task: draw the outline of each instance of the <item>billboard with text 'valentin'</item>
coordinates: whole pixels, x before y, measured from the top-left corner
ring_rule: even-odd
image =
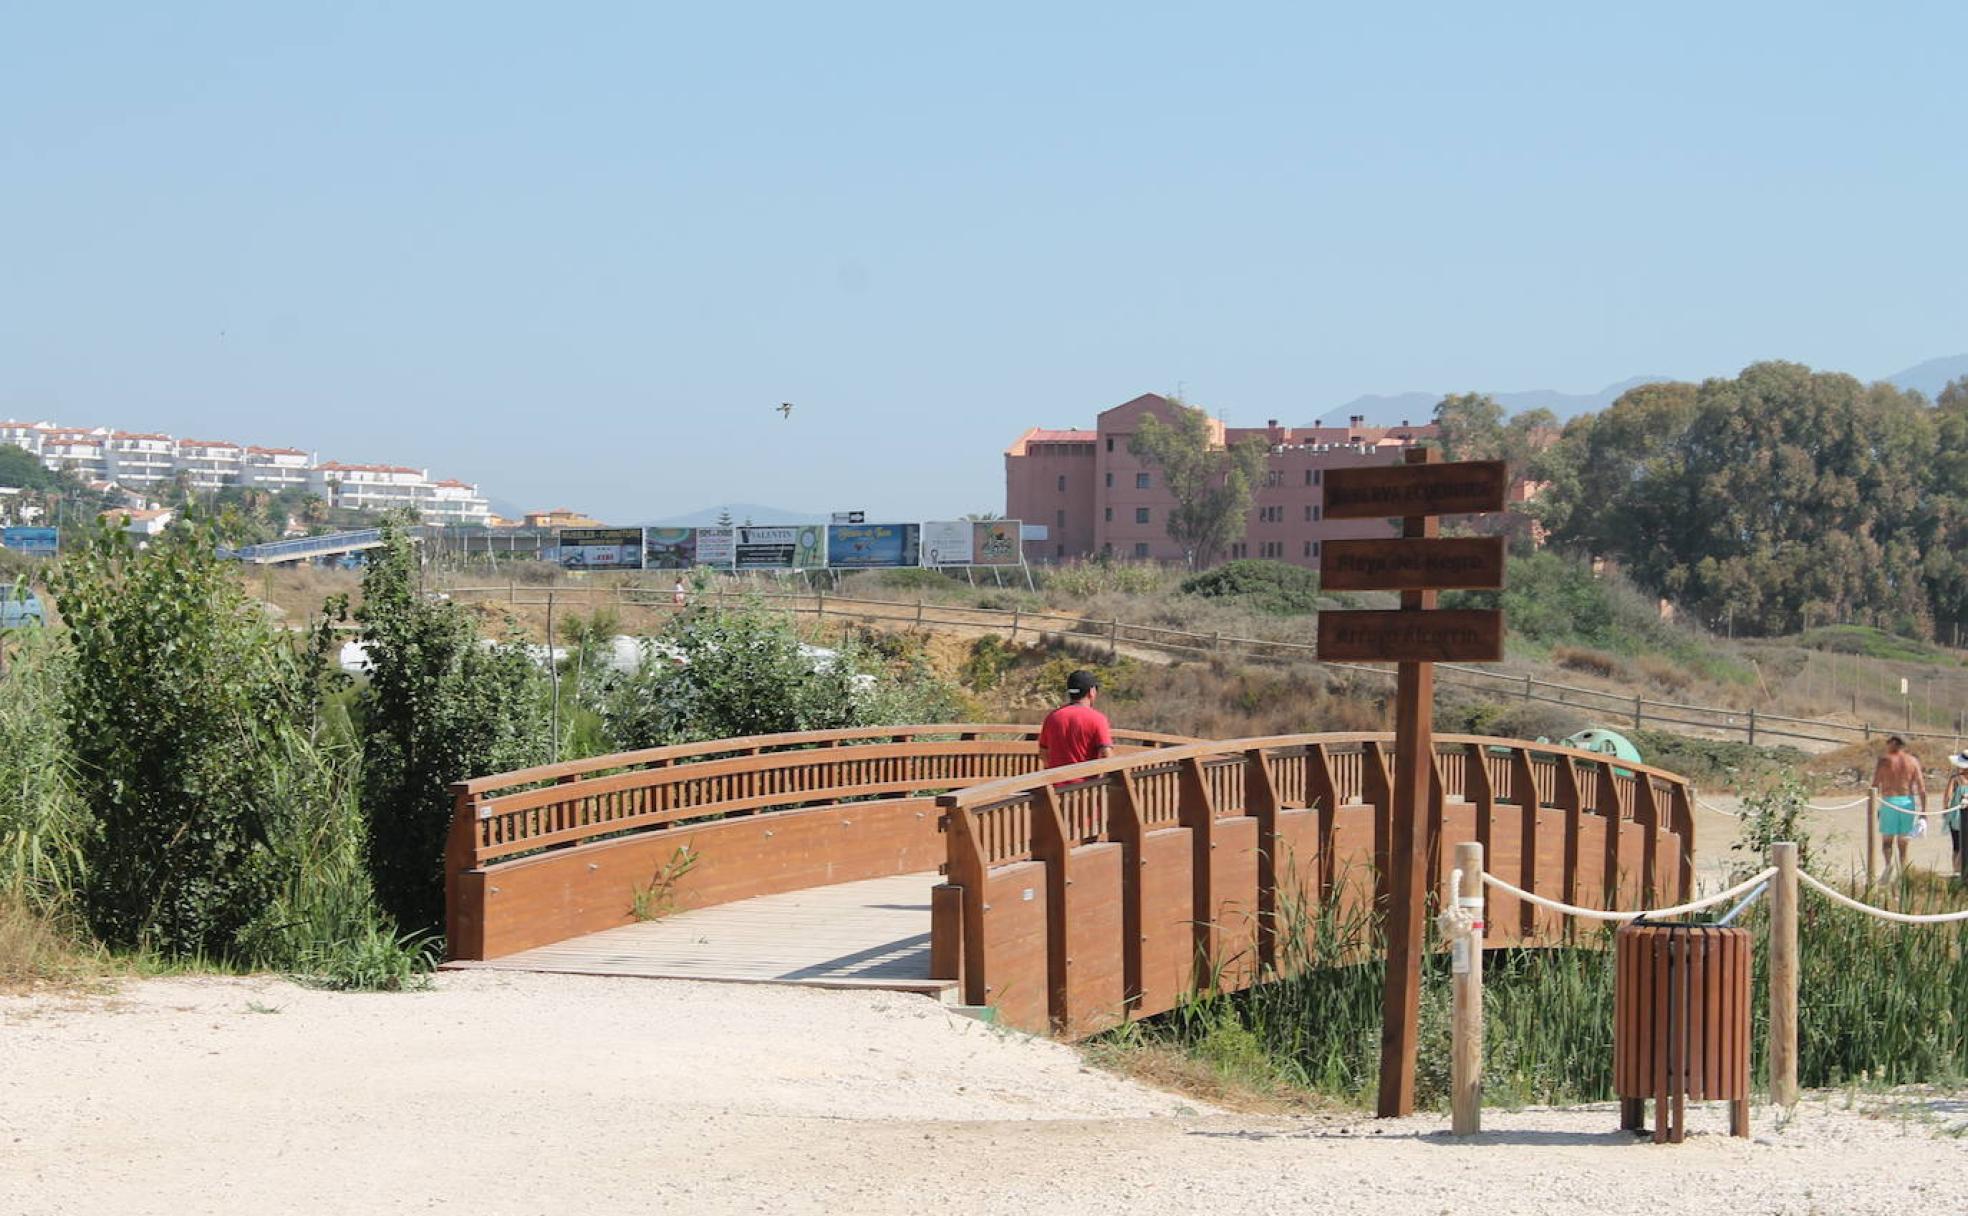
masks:
[[[846,569],[914,567],[919,564],[921,528],[919,524],[865,524],[834,526],[828,529],[826,565]]]
[[[826,527],[822,525],[782,525],[778,526],[742,526],[735,529],[734,564],[739,569],[770,570],[818,569],[826,564]]]
[[[558,534],[560,563],[565,569],[641,569],[643,560],[643,537],[641,528],[585,528],[581,529],[561,529]]]

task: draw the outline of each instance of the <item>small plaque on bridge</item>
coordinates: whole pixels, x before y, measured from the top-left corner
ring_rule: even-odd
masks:
[[[1334,591],[1500,589],[1504,585],[1505,543],[1502,537],[1459,537],[1442,539],[1333,540],[1325,542],[1321,552],[1320,576],[1322,589]]]
[[[1318,623],[1318,658],[1327,661],[1372,662],[1500,662],[1504,656],[1503,617],[1499,610],[1453,609],[1422,612],[1362,610],[1320,612]]]
[[[1419,463],[1327,469],[1323,476],[1325,492],[1324,518],[1338,520],[1371,519],[1481,513],[1504,509],[1508,476],[1504,461],[1464,461],[1448,463]]]

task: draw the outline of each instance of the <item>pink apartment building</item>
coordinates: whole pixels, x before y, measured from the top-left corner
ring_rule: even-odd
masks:
[[[1108,554],[1116,558],[1181,562],[1186,556],[1166,534],[1167,513],[1174,504],[1157,470],[1132,457],[1127,446],[1145,413],[1168,417],[1169,401],[1149,393],[1098,414],[1093,430],[1030,429],[1006,450],[1006,517],[1048,527],[1048,540],[1025,542],[1028,562],[1050,562]],[[1323,517],[1323,472],[1329,468],[1400,462],[1404,450],[1436,435],[1436,426],[1366,427],[1357,416],[1345,427],[1290,428],[1273,421],[1263,428],[1228,428],[1212,421],[1219,442],[1237,442],[1255,434],[1265,440],[1269,452],[1265,477],[1249,515],[1244,537],[1220,557],[1268,558],[1316,568],[1325,540],[1392,535],[1392,525],[1378,520],[1327,522]]]

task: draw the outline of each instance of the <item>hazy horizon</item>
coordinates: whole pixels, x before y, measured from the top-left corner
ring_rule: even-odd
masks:
[[[1964,194],[1951,59],[1968,17],[1767,5],[1499,13],[1427,8],[1322,15],[1283,5],[1209,15],[1171,8],[738,8],[668,13],[631,5],[555,16],[501,4],[317,10],[211,5],[15,11],[0,49],[5,295],[0,298],[0,414],[300,446],[340,460],[413,463],[524,507],[572,506],[614,520],[665,518],[731,500],[922,519],[1002,508],[1002,450],[1026,425],[1089,426],[1096,412],[1145,391],[1181,391],[1239,426],[1326,416],[1359,396],[1470,389],[1588,394],[1636,374],[1699,379],[1777,357],[1876,379],[1968,348],[1955,201]]]

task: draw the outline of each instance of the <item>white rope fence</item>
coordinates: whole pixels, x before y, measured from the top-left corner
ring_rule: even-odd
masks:
[[[1876,918],[1902,924],[1921,925],[1968,921],[1968,909],[1948,913],[1916,914],[1903,913],[1881,908],[1858,901],[1840,892],[1808,873],[1800,870],[1798,876],[1801,881],[1835,903]]]
[[[1693,912],[1743,896],[1776,875],[1778,869],[1772,866],[1731,888],[1707,897],[1672,907],[1629,912],[1625,911],[1598,910],[1571,905],[1524,890],[1486,871],[1481,877],[1485,884],[1521,900],[1564,915],[1607,922],[1626,923],[1645,918],[1665,918]]]
[[[1825,805],[1807,802],[1803,804],[1804,809],[1823,812],[1842,811],[1865,805],[1869,802],[1865,796],[1847,802]],[[1962,809],[1964,803],[1938,810],[1921,811],[1892,808],[1906,814],[1924,818],[1933,818],[1949,814]],[[1693,800],[1704,808],[1717,813],[1733,815],[1738,813],[1737,809],[1726,807],[1703,798],[1697,794]]]
[[[1778,868],[1772,866],[1733,887],[1704,898],[1668,908],[1637,911],[1597,910],[1569,904],[1529,892],[1487,872],[1482,875],[1483,883],[1503,893],[1562,915],[1606,922],[1628,923],[1645,918],[1666,918],[1694,912],[1755,892],[1778,874]],[[1968,921],[1968,909],[1948,913],[1912,914],[1893,911],[1858,901],[1834,889],[1808,873],[1799,870],[1799,879],[1835,903],[1880,919],[1911,925],[1941,924]],[[1443,929],[1453,932],[1461,930],[1461,925],[1450,925],[1451,916],[1444,914]]]

